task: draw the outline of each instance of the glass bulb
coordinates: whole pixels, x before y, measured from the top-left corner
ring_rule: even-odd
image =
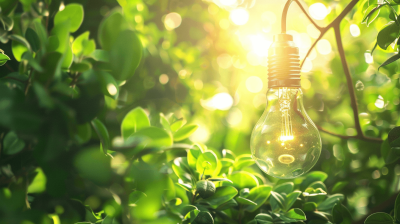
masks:
[[[309,117],[306,112],[303,105],[303,95],[300,88],[286,87],[270,88],[267,94],[267,104],[266,109],[254,128],[251,137],[251,146],[252,156],[258,166],[267,174],[280,179],[288,179],[297,177],[307,172],[316,164],[321,152],[321,140],[319,132],[315,125]]]

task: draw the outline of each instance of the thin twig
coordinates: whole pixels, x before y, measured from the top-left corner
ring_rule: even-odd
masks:
[[[25,95],[27,95],[27,93],[28,93],[31,82],[32,72],[33,74],[33,68],[31,68],[28,78],[25,88]]]
[[[15,72],[15,70],[6,63],[5,65],[9,71],[10,70],[11,72]]]
[[[3,77],[7,79],[11,79],[24,83],[28,82],[26,81],[24,81],[20,79],[12,77]]]
[[[358,109],[356,96],[354,87],[349,68],[346,59],[344,49],[342,42],[340,30],[340,24],[344,17],[352,10],[359,0],[352,0],[338,16],[330,23],[325,27],[321,27],[317,25],[313,19],[309,17],[305,10],[297,0],[295,1],[313,24],[321,33],[312,45],[301,63],[300,68],[302,68],[307,58],[318,42],[330,29],[330,28],[334,28],[336,40],[337,45],[343,68],[346,78],[351,101],[351,106],[353,110],[353,115],[355,123],[355,127],[357,132],[357,136],[347,136],[334,133],[326,130],[321,127],[317,126],[320,130],[328,134],[339,137],[344,139],[348,139],[352,138],[357,139],[368,141],[382,142],[382,139],[378,138],[368,137],[363,134],[359,118],[359,113]]]
[[[320,26],[315,22],[304,8],[301,3],[297,0],[295,0],[295,1],[302,11],[306,16],[311,23],[319,30],[321,31],[324,28]]]

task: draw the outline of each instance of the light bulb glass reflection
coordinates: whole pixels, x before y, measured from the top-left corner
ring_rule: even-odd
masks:
[[[269,89],[267,96],[267,106],[262,116],[257,123],[253,130],[251,138],[251,149],[253,158],[261,169],[269,175],[283,179],[288,179],[297,177],[307,172],[316,164],[321,152],[321,140],[320,135],[316,127],[305,111],[303,104],[303,95],[300,88],[286,87],[277,87]]]

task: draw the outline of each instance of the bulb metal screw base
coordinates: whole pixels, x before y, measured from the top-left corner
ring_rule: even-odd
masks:
[[[274,36],[274,41],[270,48],[268,52],[268,84],[269,88],[278,87],[300,87],[300,62],[299,49],[295,45],[293,41],[293,36],[288,34],[278,34]]]

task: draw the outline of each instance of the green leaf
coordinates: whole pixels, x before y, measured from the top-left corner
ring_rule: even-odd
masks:
[[[398,25],[392,21],[390,22],[389,22],[387,26],[386,26],[378,33],[377,40],[378,44],[381,48],[386,50],[389,45],[398,37],[400,29]]]
[[[105,126],[99,119],[96,118],[91,121],[91,124],[93,128],[97,134],[101,142],[103,150],[104,153],[106,154],[110,146],[110,142],[109,135],[107,128]]]
[[[0,66],[4,65],[9,59],[10,61],[10,58],[2,52],[0,52]]]
[[[317,206],[317,204],[313,202],[306,202],[303,206],[303,211],[309,212],[314,211],[316,210]]]
[[[250,154],[243,154],[239,156],[235,159],[234,167],[235,165],[235,170],[241,170],[245,167],[252,165],[255,163]]]
[[[160,123],[165,130],[170,131],[170,125],[168,120],[164,115],[163,113],[158,114],[160,115]]]
[[[41,49],[41,43],[38,36],[34,30],[30,28],[27,28],[25,35],[26,40],[28,41],[33,51],[36,52]]]
[[[248,205],[256,205],[258,204],[246,198],[239,196],[237,198],[236,196],[236,200],[239,204]]]
[[[246,197],[248,199],[256,203],[258,205],[248,205],[244,207],[244,209],[250,212],[253,212],[263,205],[267,200],[269,197],[270,196],[272,187],[270,186],[265,185],[261,185],[251,189],[249,193]]]
[[[392,63],[396,61],[400,58],[400,54],[397,54],[393,55],[393,56],[389,58],[378,67],[378,70],[382,67]]]
[[[163,147],[170,146],[173,144],[172,137],[168,132],[163,129],[156,127],[146,127],[144,128],[143,128],[131,135],[133,137],[144,137],[148,139],[149,141],[147,145],[145,146],[150,147]]]
[[[222,152],[223,158],[232,159],[230,160],[235,160],[236,156],[232,151],[227,149],[223,149]]]
[[[130,111],[124,118],[121,125],[121,132],[124,139],[128,138],[129,136],[142,129],[150,126],[150,122],[145,111],[140,107],[136,107],[136,108]]]
[[[14,57],[17,61],[21,61],[22,57],[22,56],[26,51],[30,51],[30,45],[28,41],[24,38],[18,35],[10,35],[10,39],[12,40],[12,50]]]
[[[39,83],[38,82],[34,82],[33,84],[33,88],[39,100],[39,104],[41,107],[48,108],[52,108],[54,107],[54,103],[52,98],[51,97],[48,93],[46,89]]]
[[[93,51],[90,55],[94,60],[102,62],[109,62],[109,52],[103,50],[97,49]]]
[[[78,153],[78,154],[75,158],[74,164],[79,173],[82,177],[94,182],[95,183],[103,186],[108,183],[111,177],[112,173],[110,163],[110,157],[107,156],[100,152],[98,148],[91,148],[89,149],[85,149]]]
[[[210,197],[205,200],[210,204],[211,207],[215,209],[224,203],[225,203],[234,198],[238,193],[238,192],[235,187],[229,186],[224,186],[216,188],[216,191],[213,196]]]
[[[142,45],[140,40],[134,31],[130,30],[126,30],[121,32],[118,36],[116,41],[110,51],[110,62],[112,69],[112,73],[114,77],[118,80],[125,80],[129,78],[134,75],[136,68],[138,67],[142,57]]]
[[[70,4],[66,5],[63,11],[59,11],[56,15],[54,19],[54,22],[55,26],[59,24],[61,24],[66,21],[70,21],[69,33],[70,32],[72,33],[78,30],[82,23],[83,22],[84,12],[82,5],[73,3],[74,4]]]
[[[220,211],[224,210],[238,206],[238,202],[237,204],[236,200],[232,199],[230,200],[229,201],[222,204],[215,209],[219,211]]]
[[[86,71],[92,68],[92,66],[89,62],[83,61],[81,62],[73,62],[70,68],[70,72],[76,72],[81,73]]]
[[[185,120],[181,118],[181,119],[178,120],[174,122],[170,125],[171,131],[174,132],[178,131],[186,122]]]
[[[197,149],[189,149],[187,153],[187,158],[189,166],[193,169],[196,169],[197,160],[202,153],[201,150]]]
[[[129,194],[129,206],[134,206],[136,203],[137,202],[143,198],[147,197],[148,196],[144,193],[140,191],[137,191],[137,190]]]
[[[72,50],[74,54],[78,57],[84,56],[88,56],[95,52],[95,48],[96,50],[96,45],[94,40],[89,40],[89,31],[86,31],[75,39],[72,45]]]
[[[43,171],[40,167],[39,167],[35,169],[36,175],[29,185],[28,189],[27,190],[28,193],[41,193],[45,191],[46,187],[47,179]]]
[[[101,223],[102,224],[118,224],[118,223],[115,217],[106,216]]]
[[[3,140],[2,150],[5,155],[10,155],[15,154],[22,150],[25,146],[25,142],[23,140],[19,139],[16,133],[12,131],[9,131],[5,136]]]
[[[190,125],[186,125],[181,128],[176,132],[173,134],[174,138],[174,141],[181,141],[187,138],[195,132],[199,126],[197,124],[194,124]]]
[[[183,189],[189,192],[193,191],[192,190],[192,186],[190,184],[180,183],[174,183],[179,186]],[[175,170],[174,171],[176,174]]]
[[[295,191],[291,193],[286,196],[284,204],[284,211],[288,211],[293,205],[296,201],[299,196],[301,195],[301,191]]]
[[[204,211],[200,211],[197,216],[195,220],[195,223],[198,224],[213,224],[214,222],[213,218],[209,212]]]
[[[391,129],[388,134],[388,136],[387,138],[389,143],[391,147],[400,147],[400,127],[396,127],[392,129]]]
[[[326,173],[319,171],[315,171],[308,173],[305,177],[305,178],[302,182],[300,186],[300,189],[303,191],[312,183],[316,181],[319,181],[324,182],[328,176]]]
[[[365,15],[364,13],[364,19],[363,17],[362,23],[365,23],[368,27],[378,16],[380,11],[380,7],[384,6],[382,5],[372,4],[374,5],[370,5],[366,11]]]
[[[232,181],[228,179],[224,178],[210,178],[207,180],[216,182],[223,181],[227,181],[232,183]]]
[[[306,217],[304,213],[301,209],[295,208],[293,209],[292,209],[285,213],[284,215],[289,218],[293,219],[302,220],[306,220]]]
[[[90,123],[84,123],[86,124],[78,125],[77,127],[76,134],[75,132],[75,137],[76,141],[80,144],[83,144],[89,141],[91,137],[91,128]]]
[[[353,223],[352,222],[352,218],[350,213],[345,206],[344,206],[339,202],[333,207],[332,212],[333,219],[334,223],[349,224]],[[366,220],[365,223],[367,223]]]
[[[102,21],[99,27],[98,36],[99,42],[103,49],[107,51],[110,51],[113,47],[113,46],[116,42],[118,37],[121,32],[122,31],[128,29],[129,25],[128,24],[121,13],[121,12],[117,11],[113,11],[110,15]]]
[[[270,201],[271,207],[273,212],[276,212],[280,210],[280,209],[284,209],[285,198],[277,192],[271,191],[271,196]]]
[[[341,182],[337,182],[333,187],[331,191],[331,193],[337,193],[341,191],[346,185],[347,187],[348,181],[339,181]]]
[[[315,189],[320,188],[326,192],[327,190],[327,189],[324,183],[320,181],[315,181],[317,182],[314,182],[308,186],[308,188],[312,188]]]
[[[391,147],[387,138],[382,144],[381,147],[381,154],[386,164],[390,164],[398,160],[400,156],[400,147]]]
[[[232,185],[240,189],[243,188],[252,188],[258,186],[258,181],[256,177],[250,173],[245,171],[236,171],[226,177],[231,180],[234,183],[230,185]]]
[[[379,213],[375,213],[367,217],[364,223],[367,224],[393,224],[395,223],[393,219],[389,214],[381,212],[377,212]]]
[[[340,194],[336,194],[329,196],[327,199],[318,205],[318,210],[329,210],[337,203],[344,200],[344,195]]]
[[[294,184],[291,182],[288,182],[284,183],[274,187],[273,191],[281,194],[283,193],[288,194],[293,191]]]
[[[216,187],[215,189],[215,185],[213,182],[206,180],[201,180],[196,183],[196,192],[203,198],[207,198],[211,196],[215,193]]]
[[[261,213],[257,215],[256,215],[254,219],[255,221],[256,219],[257,223],[262,224],[271,224],[273,223],[273,219],[270,215],[262,213]]]
[[[210,151],[202,153],[197,159],[196,166],[196,168],[197,172],[202,173],[204,172],[205,175],[212,175],[217,167],[218,160],[217,157],[214,152]],[[205,162],[207,162],[209,163],[209,167],[205,167]],[[203,170],[206,168],[207,168],[205,171]]]
[[[394,216],[395,220],[400,221],[400,194],[398,194],[396,198],[394,210]]]
[[[195,222],[194,221],[197,217],[200,212],[197,208],[193,210],[192,210],[185,215],[185,220],[189,220],[190,222],[191,223]]]

